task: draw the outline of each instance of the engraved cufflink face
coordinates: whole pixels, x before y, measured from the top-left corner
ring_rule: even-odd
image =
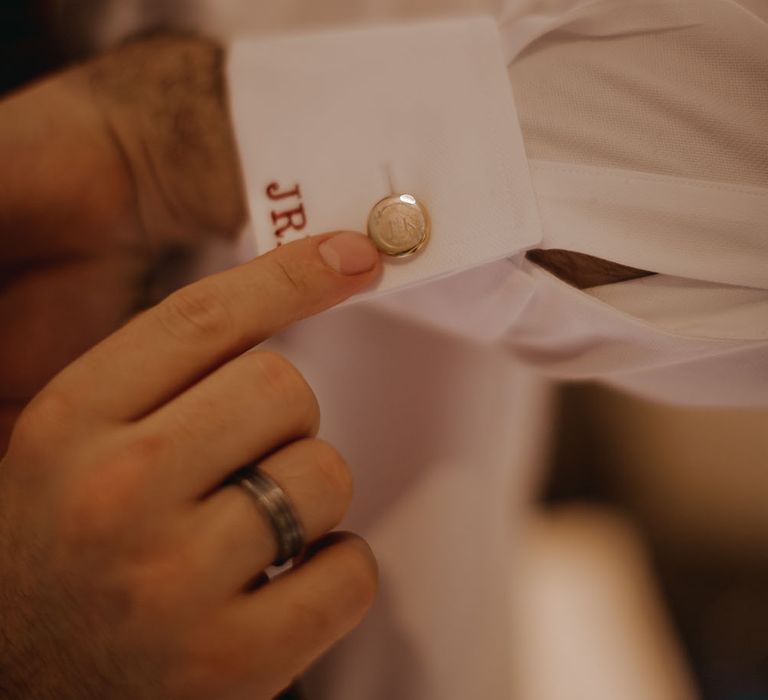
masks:
[[[414,254],[423,248],[429,240],[431,232],[431,222],[428,210],[420,201],[410,194],[402,194],[388,197],[375,204],[370,214],[368,224],[368,234],[378,249],[385,254],[396,257],[406,257]]]

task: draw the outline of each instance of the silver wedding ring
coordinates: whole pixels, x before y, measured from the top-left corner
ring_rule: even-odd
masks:
[[[305,544],[303,530],[286,494],[280,486],[259,469],[257,465],[253,465],[246,470],[244,474],[237,479],[236,483],[246,490],[269,521],[275,536],[278,553],[273,565],[281,566],[301,553]]]

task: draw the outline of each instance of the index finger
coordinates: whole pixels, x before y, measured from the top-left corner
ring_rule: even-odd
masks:
[[[149,413],[221,365],[248,350],[287,325],[333,306],[369,285],[380,273],[380,256],[370,240],[362,234],[345,232],[307,238],[281,247],[246,264],[196,282],[174,293],[158,305],[137,317],[64,370],[53,382],[59,390],[76,397],[76,406],[96,415],[119,420],[133,420]]]

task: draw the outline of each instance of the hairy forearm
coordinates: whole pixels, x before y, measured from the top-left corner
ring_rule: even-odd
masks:
[[[78,76],[92,93],[104,116],[104,122],[134,180],[139,213],[148,235],[166,242],[176,239],[187,244],[195,238],[211,235],[228,236],[237,232],[244,218],[244,200],[235,145],[230,123],[222,66],[223,50],[213,41],[192,36],[161,34],[131,41],[83,68]]]

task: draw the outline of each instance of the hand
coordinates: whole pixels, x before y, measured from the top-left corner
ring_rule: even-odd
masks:
[[[351,495],[350,474],[334,448],[314,438],[320,420],[315,396],[295,368],[278,355],[263,351],[244,352],[287,324],[339,302],[372,281],[381,269],[378,254],[365,236],[347,233],[306,239],[181,290],[139,316],[62,371],[21,413],[0,469],[0,694],[13,700],[258,699],[272,697],[330,645],[356,625],[370,604],[376,588],[376,568],[366,544],[351,535],[322,536],[343,517]],[[253,585],[277,553],[271,530],[244,489],[224,483],[238,468],[255,460],[286,491],[309,541],[317,541],[311,553],[298,567],[267,584]]]
[[[178,37],[157,37],[134,43],[50,79],[0,102],[0,327],[4,340],[0,347],[0,454],[4,453],[9,432],[21,409],[56,372],[153,301],[150,282],[166,261],[197,251],[209,241],[234,237],[244,218],[240,178],[226,105],[219,47],[206,40]]]

